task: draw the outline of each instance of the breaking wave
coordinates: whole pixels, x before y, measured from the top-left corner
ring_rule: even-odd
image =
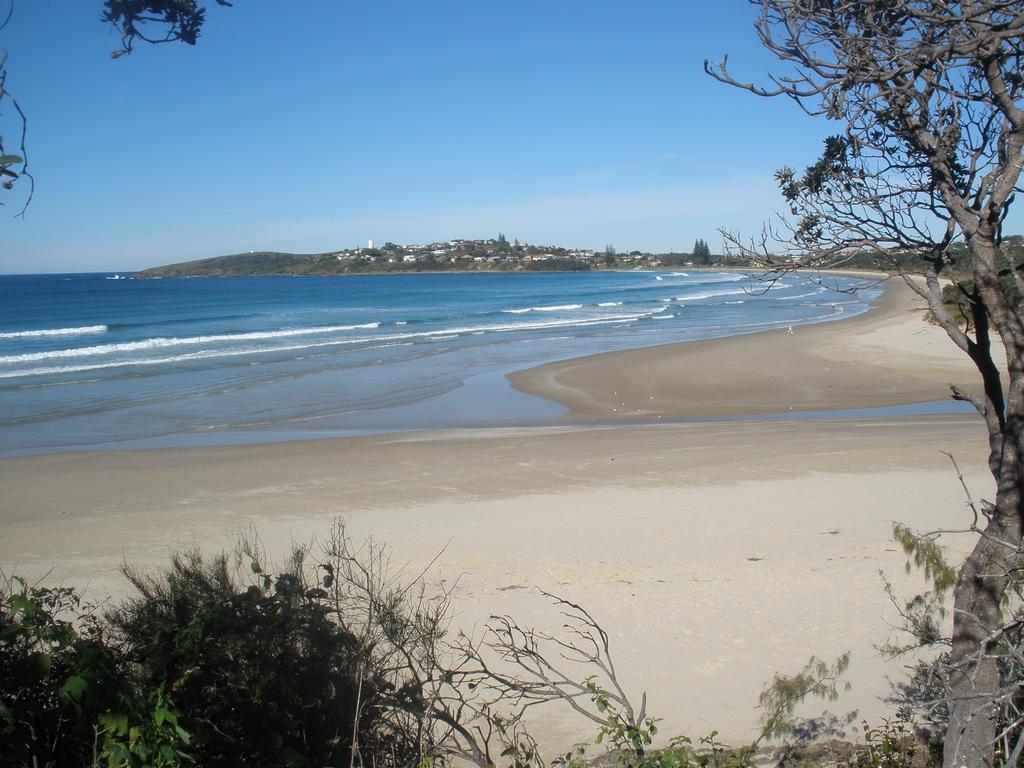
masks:
[[[503,312],[511,314],[520,314],[532,312],[549,312],[577,310],[582,308],[582,304],[567,304],[563,305],[543,306],[500,310]]]
[[[77,327],[50,329],[27,330],[23,331],[7,332],[0,332],[0,339],[12,339],[83,335],[104,333],[108,331],[108,325],[93,325]]]

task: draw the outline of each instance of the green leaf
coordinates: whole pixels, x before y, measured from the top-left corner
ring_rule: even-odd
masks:
[[[19,164],[24,162],[23,158],[19,156],[10,154],[0,155],[0,165],[10,165]]]
[[[36,614],[36,606],[26,595],[20,594],[16,594],[9,597],[9,608],[12,613],[21,613],[28,617]]]
[[[75,702],[80,702],[82,698],[89,686],[88,681],[84,678],[78,675],[73,675],[65,681],[60,690],[60,695],[70,699]]]
[[[120,712],[107,712],[100,715],[98,720],[103,729],[116,735],[123,736],[127,734],[128,730],[128,719],[127,714]]]

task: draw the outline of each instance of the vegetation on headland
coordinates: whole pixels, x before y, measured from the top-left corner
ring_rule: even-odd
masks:
[[[611,244],[602,251],[510,242],[501,232],[496,239],[457,239],[426,244],[401,245],[389,242],[382,246],[350,249],[313,254],[302,254],[256,251],[173,264],[142,270],[135,277],[236,276],[275,275],[320,275],[407,272],[585,271],[600,269],[623,269],[666,266],[713,266],[730,264],[728,256],[712,254],[703,240],[698,240],[693,253],[651,253],[636,250],[619,254]]]
[[[890,722],[863,727],[863,740],[810,744],[816,737],[843,734],[834,716],[800,720],[793,712],[806,699],[836,700],[849,659],[846,655],[832,664],[813,659],[797,675],[776,675],[761,693],[762,730],[752,744],[732,749],[711,734],[695,742],[685,735],[656,743],[659,722],[616,674],[608,634],[582,606],[546,593],[564,620],[558,635],[521,625],[511,616],[494,616],[473,638],[451,630],[450,591],[391,566],[386,547],[352,542],[339,521],[320,544],[298,545],[285,565],[273,566],[253,534],[241,540],[233,552],[212,557],[193,551],[178,553],[164,571],[146,574],[124,567],[133,595],[105,610],[84,605],[75,589],[29,584],[15,576],[0,584],[0,766],[257,766],[306,767],[334,765],[431,768],[469,762],[480,767],[544,768],[546,752],[530,734],[522,715],[529,709],[560,703],[570,706],[595,735],[550,762],[568,768],[594,764],[639,768],[743,768],[761,763],[893,768],[934,765],[937,759],[935,733],[914,725],[910,695]],[[782,746],[769,749],[761,742],[783,738]]]
[[[255,251],[178,263],[145,269],[134,275],[139,278],[164,277],[369,274],[435,272],[507,272],[586,271],[606,269],[711,268],[748,268],[764,271],[765,263],[744,253],[712,253],[706,242],[698,238],[691,252],[619,252],[609,245],[603,251],[510,243],[500,233],[497,239],[455,240],[419,245],[400,245],[388,242],[382,246],[309,254]],[[842,256],[842,269],[890,272],[897,266],[911,273],[921,273],[926,266],[918,254],[898,251],[881,252],[872,248],[851,250]],[[949,245],[947,253],[953,272],[964,279],[969,279],[969,262],[966,246],[958,243]],[[1004,238],[1003,247],[1010,254],[1024,253],[1024,236],[1012,235]],[[794,254],[778,260],[775,266],[784,269],[803,260],[806,254]],[[950,291],[950,307],[955,306],[955,299]]]

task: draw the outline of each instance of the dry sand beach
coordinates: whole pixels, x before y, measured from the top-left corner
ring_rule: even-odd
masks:
[[[890,679],[899,679],[902,662],[885,663],[873,646],[891,635],[892,610],[882,590],[881,569],[906,593],[923,585],[919,577],[903,575],[904,558],[889,538],[893,519],[924,528],[956,526],[965,519],[964,497],[944,451],[953,452],[976,496],[991,494],[983,426],[971,415],[761,421],[756,418],[665,423],[672,419],[895,405],[944,399],[951,381],[970,387],[976,379],[959,350],[922,317],[921,302],[903,286],[891,285],[877,308],[859,318],[787,331],[600,355],[513,374],[515,387],[563,402],[572,411],[563,424],[546,428],[449,431],[264,445],[45,455],[0,460],[0,560],[5,570],[88,585],[91,596],[123,592],[119,563],[156,567],[180,546],[225,547],[234,532],[255,523],[271,550],[282,553],[291,541],[323,532],[332,517],[343,515],[356,539],[370,535],[393,546],[396,560],[417,568],[446,547],[433,576],[457,584],[454,625],[470,631],[492,613],[511,613],[524,623],[555,628],[559,620],[533,588],[551,590],[583,604],[609,629],[623,681],[631,691],[648,690],[649,712],[664,719],[662,732],[700,735],[714,729],[735,742],[754,735],[757,693],[774,671],[796,671],[812,653],[826,659],[851,649],[850,691],[831,708],[877,718]],[[592,729],[556,707],[542,717],[537,733],[553,750],[588,736]]]

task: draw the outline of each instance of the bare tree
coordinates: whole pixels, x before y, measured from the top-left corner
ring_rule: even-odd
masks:
[[[788,96],[807,114],[842,122],[842,133],[827,139],[822,157],[801,175],[786,167],[776,177],[789,209],[756,240],[745,244],[730,235],[730,243],[776,269],[840,264],[860,250],[900,254],[893,266],[928,305],[950,338],[972,360],[981,376],[981,392],[953,390],[952,397],[972,403],[984,420],[989,437],[989,467],[998,487],[994,503],[984,502],[973,530],[977,542],[957,573],[950,658],[949,721],[945,743],[945,766],[991,766],[996,735],[995,700],[1002,689],[996,651],[1006,637],[1000,607],[1021,556],[1024,470],[1024,269],[1020,252],[1003,248],[1003,222],[1021,184],[1024,145],[1023,4],[1020,0],[750,0],[761,11],[755,26],[761,44],[785,66],[761,85],[737,80],[729,71],[727,58],[704,69],[718,80],[765,97]],[[942,278],[955,283],[972,322],[963,328],[943,303]],[[1008,380],[1002,381],[990,337],[994,331],[1004,345]],[[780,258],[771,253],[773,240],[789,246]],[[956,245],[964,248],[966,259],[956,259]],[[924,279],[907,274],[913,265]]]
[[[460,650],[465,661],[462,666],[466,683],[486,689],[492,698],[491,708],[502,706],[510,722],[520,723],[528,710],[539,705],[561,702],[598,727],[597,741],[617,753],[625,765],[641,764],[657,730],[657,719],[647,716],[645,692],[641,693],[639,705],[635,704],[623,686],[611,654],[610,637],[595,618],[582,606],[542,590],[541,594],[552,602],[563,618],[562,633],[556,634],[524,626],[509,615],[492,616],[479,641],[463,636]],[[582,744],[576,754],[583,758],[585,749]]]
[[[362,744],[362,720],[371,706],[377,710],[369,720],[386,722],[403,743],[416,744],[415,764],[422,764],[425,758],[442,762],[455,758],[486,768],[495,765],[494,751],[505,751],[513,744],[518,751],[536,753],[535,745],[517,721],[502,717],[494,705],[501,698],[479,684],[480,674],[468,671],[466,655],[448,642],[452,588],[426,584],[424,577],[441,553],[420,571],[411,574],[405,565],[393,563],[388,546],[368,541],[358,544],[351,539],[342,521],[336,519],[324,542],[314,541],[293,550],[293,570],[327,603],[332,619],[358,640],[359,680],[378,681],[372,700],[357,689],[349,766],[401,764],[401,760],[379,752],[379,746]]]
[[[307,595],[326,604],[332,620],[357,640],[358,676],[374,686],[365,701],[357,688],[349,766],[400,764],[393,756],[381,753],[379,744],[361,744],[362,717],[377,724],[383,721],[401,744],[416,744],[415,764],[428,759],[445,765],[455,759],[490,768],[504,757],[513,768],[544,768],[544,759],[523,721],[527,711],[538,705],[561,701],[598,727],[598,740],[631,764],[641,762],[657,730],[655,720],[646,715],[646,694],[636,707],[621,684],[611,653],[609,636],[591,614],[575,603],[545,593],[564,617],[561,635],[524,627],[510,616],[493,616],[478,636],[450,635],[452,587],[426,583],[425,576],[441,553],[416,573],[393,561],[386,545],[353,542],[342,521],[336,519],[326,539],[295,547],[288,570],[299,578]],[[254,534],[240,548],[240,562],[262,563],[266,556]]]

